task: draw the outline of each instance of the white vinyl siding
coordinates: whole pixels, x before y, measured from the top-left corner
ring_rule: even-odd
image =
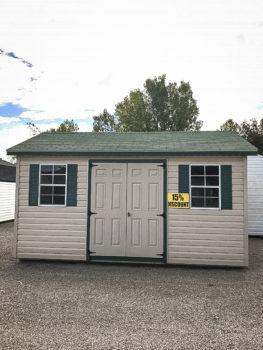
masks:
[[[0,222],[11,220],[14,220],[15,208],[15,193],[16,183],[14,182],[0,182]]]
[[[168,209],[168,263],[183,264],[216,265],[247,266],[247,227],[246,218],[244,214],[245,200],[244,184],[247,182],[244,174],[246,167],[246,157],[192,157],[170,157],[168,160],[168,192],[178,192],[178,168],[179,164],[207,164],[232,165],[233,209],[229,210],[185,209]]]
[[[88,183],[88,159],[85,157],[59,157],[59,164],[68,164],[73,163],[78,165],[77,207],[53,206],[28,206],[29,177],[29,168],[30,164],[56,164],[58,161],[58,157],[21,157],[19,179],[19,200],[17,226],[17,258],[68,260],[86,260],[86,254],[87,219]]]
[[[195,157],[186,156],[182,157],[168,157],[167,183],[168,192],[178,192],[178,164],[207,164],[232,165],[233,210],[183,209],[169,209],[167,220],[167,242],[168,264],[182,264],[244,266],[248,265],[247,230],[246,157],[235,156],[231,157]],[[17,249],[15,249],[18,258],[60,259],[69,260],[86,260],[88,185],[88,161],[92,157],[59,157],[59,161],[68,164],[78,164],[77,207],[28,207],[29,164],[56,164],[57,157],[43,157],[21,157],[19,176],[19,204],[17,212]],[[157,159],[162,157],[151,157]]]
[[[257,156],[252,156],[248,157],[248,231],[249,235],[263,235],[263,156],[259,155]]]

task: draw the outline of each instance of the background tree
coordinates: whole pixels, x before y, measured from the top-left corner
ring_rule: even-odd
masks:
[[[235,120],[231,119],[228,119],[225,123],[220,126],[220,130],[223,131],[232,131],[236,132],[240,134],[241,130],[240,125],[237,123],[233,121]]]
[[[193,97],[193,93],[190,84],[182,81],[178,87],[176,83],[170,83],[167,88],[168,92],[168,99],[169,121],[169,130],[176,131],[187,131],[200,130],[203,124],[202,120],[197,120],[199,112],[197,105],[197,101]]]
[[[115,113],[115,118],[111,126],[111,130],[118,131],[174,131],[201,130],[202,122],[197,119],[199,112],[196,101],[193,97],[193,93],[190,84],[182,81],[179,86],[175,83],[166,84],[166,76],[162,75],[145,81],[143,92],[139,89],[131,91],[121,102],[116,104]],[[102,117],[99,124],[97,120],[98,117],[94,117],[93,131],[108,131],[108,118],[104,124]]]
[[[110,114],[107,110],[108,109],[104,109],[102,113],[97,116],[94,116],[93,119],[93,131],[98,132],[111,132],[115,131],[115,125],[117,124],[116,117],[114,114]]]
[[[151,131],[154,129],[153,127],[151,115],[148,109],[148,105],[143,92],[138,89],[137,90],[131,91],[128,97],[125,97],[123,101],[117,104],[116,107],[115,112],[118,117],[118,123],[114,125],[115,131],[123,131],[125,132],[130,131],[134,132],[143,131]]]
[[[263,118],[258,122],[255,118],[251,118],[249,122],[245,120],[241,124],[235,123],[232,119],[228,119],[225,123],[221,125],[220,130],[225,131],[235,131],[253,145],[258,148],[258,152],[263,155]]]
[[[67,119],[59,125],[60,126],[55,129],[56,128],[52,128],[46,131],[47,132],[77,132],[79,129],[78,124],[74,122],[73,118],[72,120]]]
[[[47,129],[45,132],[77,132],[79,129],[78,124],[74,122],[73,118],[72,120],[70,120],[67,119],[63,122],[56,128]],[[32,136],[35,136],[41,132],[37,126],[34,123],[30,122],[26,124],[30,130],[32,134]]]
[[[170,129],[169,116],[169,99],[168,90],[165,79],[166,79],[165,75],[158,77],[154,77],[154,79],[147,79],[144,85],[145,91],[145,99],[147,102],[148,106],[146,107],[149,111],[153,130],[158,131],[164,131]]]
[[[27,125],[33,137],[34,136],[35,136],[40,133],[40,131],[37,126],[33,123],[32,122],[28,122]]]

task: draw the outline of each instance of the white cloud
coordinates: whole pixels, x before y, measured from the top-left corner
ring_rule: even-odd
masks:
[[[27,125],[16,125],[9,128],[4,128],[0,129],[0,157],[7,160],[8,158],[6,154],[6,149],[26,140],[34,136]],[[60,123],[54,122],[52,123],[36,123],[37,128],[42,132],[52,128],[57,128]],[[92,131],[92,126],[84,122],[78,123],[80,133],[81,132],[87,132]]]
[[[20,119],[16,117],[6,117],[0,116],[0,124],[7,124],[9,123],[16,122],[20,121]]]
[[[51,123],[37,123],[35,124],[37,128],[38,128],[40,132],[44,132],[52,128],[56,129],[59,125],[61,123],[53,122]]]
[[[93,129],[94,128],[90,125],[84,122],[80,122],[78,123],[79,129],[79,131],[82,132],[91,132]]]
[[[84,124],[80,123],[85,130],[91,128],[84,121],[106,108],[112,113],[116,103],[120,101],[133,89],[142,87],[146,78],[166,73],[168,81],[189,81],[191,85],[200,110],[200,117],[204,122],[204,129],[217,129],[229,116],[239,121],[253,117],[263,118],[263,111],[256,108],[262,100],[263,82],[263,29],[262,22],[263,2],[255,0],[240,2],[239,0],[205,1],[200,2],[193,0],[136,0],[129,2],[118,0],[76,1],[64,0],[62,7],[60,1],[52,0],[20,0],[15,4],[9,0],[2,0],[0,13],[1,33],[1,48],[33,63],[34,67],[30,68],[9,57],[0,55],[0,82],[0,103],[9,102],[17,103],[30,110],[21,115],[25,118],[30,118],[36,122],[53,121],[58,118],[82,119]],[[31,76],[38,79],[31,81]]]
[[[64,119],[62,120],[69,119],[91,119],[94,112],[91,111],[71,110],[64,111],[58,108],[56,111],[56,109],[48,111],[49,110],[43,111],[33,111],[35,110],[27,111],[23,112],[20,116],[21,118],[26,119],[30,119],[34,121],[42,121],[47,120]]]
[[[10,128],[4,128],[0,129],[0,157],[7,160],[6,149],[19,143],[24,141],[32,136],[30,132],[30,131],[26,125],[17,125]]]
[[[31,81],[31,77],[35,77],[40,78],[40,73],[34,68],[29,68],[23,64],[18,60],[14,59],[2,54],[0,57],[0,81],[2,82],[0,85],[0,104],[11,102],[15,104],[23,100],[27,94],[31,94],[36,89],[36,85],[37,81]],[[1,20],[1,13],[0,15],[0,22]]]
[[[37,123],[35,124],[40,131],[43,132],[44,132],[52,128],[56,129],[56,128],[61,124],[57,122],[53,122],[51,123]],[[78,122],[79,130],[81,132],[88,132],[92,131],[92,126],[84,122]]]

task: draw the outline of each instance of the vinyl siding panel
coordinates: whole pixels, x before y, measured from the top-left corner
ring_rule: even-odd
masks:
[[[247,254],[246,191],[246,157],[168,157],[167,180],[168,192],[178,192],[178,164],[219,164],[232,165],[233,210],[186,209],[169,209],[167,219],[167,262],[171,264],[181,264],[231,266],[247,266],[248,260]],[[58,163],[57,157],[41,157],[21,157],[19,180],[19,204],[17,212],[17,257],[21,259],[28,259],[85,260],[86,256],[88,181],[88,157],[59,157],[59,163],[78,164],[77,207],[28,207],[29,164]]]
[[[87,214],[88,186],[88,160],[84,157],[45,157],[21,157],[19,179],[19,196],[18,200],[19,208],[17,218],[17,258],[22,259],[44,259],[67,260],[86,260]],[[73,207],[32,206],[28,206],[29,178],[29,170],[30,164],[78,164],[77,187],[77,206]]]
[[[14,220],[15,214],[15,195],[16,183],[12,182],[0,182],[0,222],[11,220]]]
[[[178,192],[179,185],[178,180],[178,168],[179,164],[209,164],[232,165],[233,210],[203,209],[168,209],[168,263],[181,264],[215,265],[230,266],[247,266],[247,234],[244,210],[246,202],[244,187],[246,182],[245,173],[246,158],[242,157],[183,157],[183,159],[172,157],[168,159],[168,192]]]
[[[257,156],[248,156],[248,166],[247,168],[248,172],[248,235],[263,235],[263,156],[259,155]]]
[[[77,254],[74,254],[70,251],[68,255],[64,252],[60,251],[59,254],[50,250],[48,251],[50,252],[44,252],[44,253],[39,251],[29,252],[25,252],[21,250],[21,248],[20,247],[18,258],[21,259],[30,259],[59,260],[76,261],[80,261],[85,259],[81,255]]]
[[[77,236],[68,236],[62,235],[59,237],[58,237],[55,235],[43,235],[43,232],[42,235],[36,235],[32,234],[32,235],[21,234],[21,235],[19,238],[19,242],[22,243],[24,242],[22,241],[26,241],[26,244],[29,243],[31,244],[32,241],[37,241],[46,243],[47,242],[56,242],[52,244],[56,244],[59,242],[85,242],[86,238],[86,236],[80,237],[79,235]]]

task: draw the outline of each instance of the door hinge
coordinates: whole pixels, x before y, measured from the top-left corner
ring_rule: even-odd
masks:
[[[96,252],[88,251],[88,253],[89,255],[94,254],[96,254]]]
[[[160,253],[162,254],[157,254],[158,256],[162,256],[163,258],[167,255],[164,253]]]
[[[166,216],[166,214],[164,213],[156,215],[158,216],[162,216],[164,219]]]
[[[166,163],[163,163],[161,164],[156,165],[160,167],[166,168]]]
[[[88,212],[88,216],[90,216],[94,214],[98,214],[95,212],[93,212],[89,210]]]

